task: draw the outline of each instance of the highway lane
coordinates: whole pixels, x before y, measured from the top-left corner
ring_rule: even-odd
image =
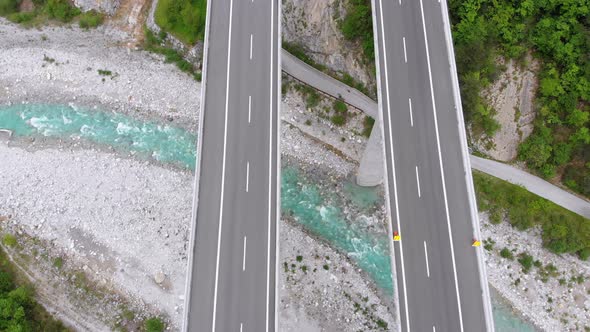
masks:
[[[482,249],[470,247],[475,231],[469,202],[470,196],[466,180],[470,172],[462,157],[460,130],[454,104],[449,58],[445,42],[440,2],[429,0],[373,0],[381,117],[383,127],[388,193],[388,206],[392,220],[392,230],[400,233],[401,241],[394,243],[395,263],[402,330],[407,331],[486,331],[485,313],[491,313],[481,296],[488,284],[481,285],[476,252]]]
[[[196,176],[188,277],[183,331],[275,331],[275,316],[276,228],[279,210],[278,99],[279,61],[279,4],[277,0],[261,1],[216,0],[208,2],[203,92],[198,165]]]

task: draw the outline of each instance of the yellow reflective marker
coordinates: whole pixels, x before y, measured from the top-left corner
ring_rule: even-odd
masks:
[[[397,233],[399,232],[394,232],[393,240],[395,241],[399,241],[401,240],[401,236]]]
[[[472,244],[473,247],[477,247],[481,246],[481,242],[477,240],[474,240]]]

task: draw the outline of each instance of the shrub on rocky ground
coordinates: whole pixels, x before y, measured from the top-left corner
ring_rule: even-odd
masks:
[[[103,23],[104,18],[103,14],[99,13],[98,12],[94,10],[90,10],[90,11],[83,13],[80,17],[79,22],[79,26],[84,29],[86,29],[95,28]]]
[[[512,260],[514,259],[513,253],[507,248],[503,248],[500,252],[500,256],[507,259]]]
[[[152,317],[154,318],[147,319],[144,324],[145,331],[148,332],[160,332],[164,331],[165,327],[165,325],[161,319],[156,317]]]

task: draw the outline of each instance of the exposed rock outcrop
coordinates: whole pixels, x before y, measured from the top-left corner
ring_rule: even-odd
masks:
[[[538,63],[529,56],[526,61],[530,64],[524,68],[519,67],[512,59],[505,63],[506,69],[495,83],[488,88],[483,94],[489,105],[495,109],[497,113],[494,117],[502,126],[493,137],[480,138],[476,145],[478,149],[496,160],[505,161],[510,161],[516,158],[519,144],[531,134],[533,129],[533,121],[535,117],[534,102],[534,96],[537,85],[537,79]]]

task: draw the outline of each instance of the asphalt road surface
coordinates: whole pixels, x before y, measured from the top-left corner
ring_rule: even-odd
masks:
[[[398,231],[402,240],[394,242],[395,263],[402,331],[486,331],[486,315],[491,313],[489,301],[484,300],[483,294],[487,294],[487,284],[481,281],[477,257],[478,249],[471,246],[475,230],[469,203],[471,198],[468,190],[467,177],[470,171],[462,154],[462,143],[454,99],[450,67],[440,2],[436,0],[374,0],[374,18],[378,59],[378,75],[384,137],[389,210],[392,220],[392,231]]]
[[[189,249],[189,267],[183,331],[275,331],[275,296],[276,240],[279,203],[278,107],[279,53],[280,43],[278,14],[280,9],[278,0],[209,0],[204,73],[204,107],[201,111],[200,148],[198,159],[193,231]]]

